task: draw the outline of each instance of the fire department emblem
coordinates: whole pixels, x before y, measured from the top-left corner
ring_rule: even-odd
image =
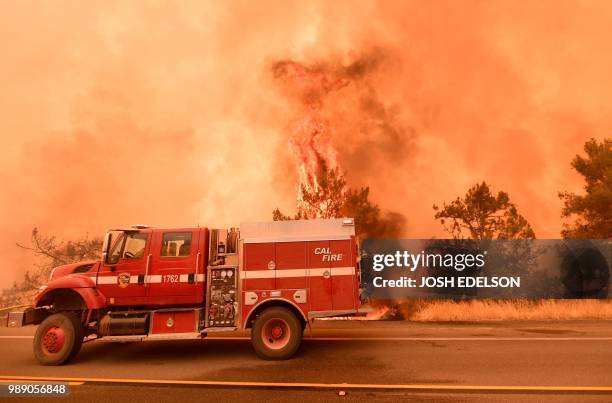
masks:
[[[117,278],[117,282],[119,287],[121,288],[125,288],[129,285],[130,281],[130,274],[128,273],[120,273]]]

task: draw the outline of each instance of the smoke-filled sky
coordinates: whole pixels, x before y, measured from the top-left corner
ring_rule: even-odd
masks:
[[[0,287],[11,285],[33,262],[14,242],[27,243],[32,226],[63,238],[101,233],[107,228],[139,223],[161,226],[228,226],[251,220],[269,220],[275,206],[290,214],[295,207],[297,171],[291,143],[295,128],[304,113],[299,84],[279,80],[275,65],[290,62],[346,82],[325,93],[320,112],[327,125],[324,141],[333,148],[351,186],[371,186],[373,201],[407,216],[406,237],[442,236],[441,227],[433,218],[432,204],[451,200],[484,179],[496,190],[506,190],[541,238],[557,238],[561,228],[559,190],[581,191],[582,181],[570,168],[570,161],[590,136],[600,139],[612,133],[612,56],[609,26],[612,19],[612,7],[608,1],[526,1],[244,2],[67,2],[3,2],[0,17],[1,84],[0,99],[0,183],[0,253],[3,258]]]

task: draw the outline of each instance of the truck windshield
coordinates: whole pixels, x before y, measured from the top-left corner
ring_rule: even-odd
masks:
[[[125,232],[113,232],[111,235],[110,242],[111,246],[108,253],[107,258],[107,262],[105,263],[112,264],[117,264],[121,257],[121,252],[125,239]]]

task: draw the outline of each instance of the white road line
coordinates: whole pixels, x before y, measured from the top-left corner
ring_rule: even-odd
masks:
[[[17,379],[6,378],[8,379],[1,378],[3,379],[0,379],[0,383],[4,384],[5,383],[40,383],[40,381],[39,380]],[[72,386],[79,386],[84,384],[84,382],[76,382],[70,381],[72,382],[65,382],[69,385]]]
[[[309,339],[305,336],[304,340],[339,341],[612,341],[612,337],[489,337],[483,336],[485,337],[360,337],[353,338],[341,337],[317,337]]]
[[[314,341],[612,341],[612,337],[488,337],[483,337],[304,337],[303,340]],[[203,340],[250,340],[250,337],[244,337],[240,336],[234,337],[228,337],[208,336]],[[34,336],[18,336],[0,336],[0,340],[23,339],[33,339]]]

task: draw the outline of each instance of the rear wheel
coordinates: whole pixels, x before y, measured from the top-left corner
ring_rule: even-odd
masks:
[[[287,309],[282,307],[272,307],[263,311],[261,315],[257,318],[251,332],[251,341],[254,349],[258,356],[267,360],[282,360],[287,359],[294,355],[301,343],[302,337],[302,325],[294,313]]]
[[[83,328],[80,322],[80,318],[76,314],[68,312],[61,312],[48,317],[38,326],[34,340],[34,355],[39,362],[44,365],[60,365],[66,363],[76,356],[80,349],[83,341]]]

